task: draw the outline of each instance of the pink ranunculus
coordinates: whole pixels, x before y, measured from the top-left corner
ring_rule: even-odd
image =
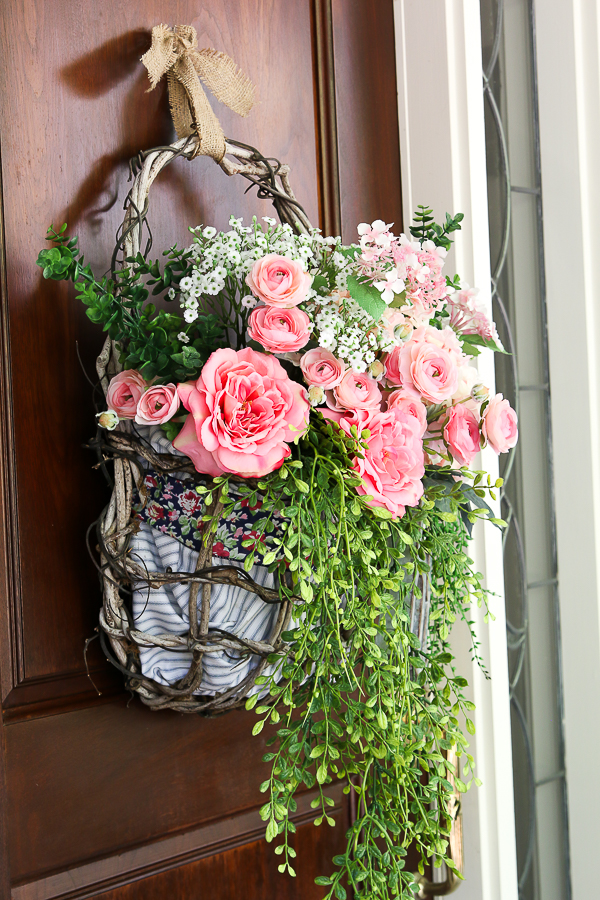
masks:
[[[339,385],[327,392],[327,405],[334,410],[345,410],[368,409],[372,410],[379,409],[381,405],[382,396],[376,380],[371,376],[365,373],[357,374],[352,370],[348,370],[343,377]]]
[[[282,309],[271,306],[262,306],[254,309],[249,317],[248,331],[251,338],[259,343],[268,351],[279,353],[294,352],[305,346],[310,336],[310,320],[306,313],[296,308]]]
[[[400,370],[400,356],[402,349],[402,345],[394,347],[394,349],[384,358],[385,370],[385,378],[389,386],[402,386],[402,378]]]
[[[300,364],[306,383],[325,389],[332,389],[339,385],[346,370],[346,365],[329,351],[319,347],[308,351],[301,357]]]
[[[459,385],[458,369],[463,359],[460,343],[450,328],[440,330],[430,326],[423,326],[415,330],[410,340],[400,348],[399,359],[399,372],[402,386],[415,388],[425,400],[431,403],[438,404],[452,397]]]
[[[136,370],[130,369],[122,372],[112,378],[107,391],[107,404],[110,409],[114,410],[121,419],[131,419],[135,417],[138,403],[146,388],[146,382],[142,375]]]
[[[474,413],[463,404],[459,404],[450,408],[443,430],[443,434],[454,460],[461,466],[467,466],[471,464],[475,456],[480,449],[480,432],[478,420]]]
[[[256,261],[251,271],[246,277],[246,281],[253,294],[268,305],[283,308],[292,308],[305,300],[312,283],[312,276],[305,272],[300,262],[275,254],[269,254]]]
[[[213,476],[225,473],[237,473],[244,477],[261,477],[277,469],[290,454],[289,443],[301,436],[307,429],[310,408],[304,388],[290,379],[278,360],[273,355],[258,353],[248,347],[239,351],[220,349],[212,353],[196,382],[178,385],[178,393],[184,405],[190,412],[182,430],[173,443],[174,447],[189,456],[199,472]]]
[[[370,497],[372,505],[388,508],[394,518],[404,515],[406,506],[416,506],[423,494],[424,455],[419,423],[415,417],[397,408],[382,412],[371,413],[367,410],[360,410],[340,418],[339,426],[350,435],[352,425],[356,425],[360,434],[364,428],[369,428],[368,448],[364,452],[364,458],[355,458],[351,466],[363,480],[363,486],[357,487],[357,492]]]
[[[516,412],[511,408],[508,400],[503,398],[503,394],[499,393],[492,398],[484,413],[482,429],[482,433],[492,449],[498,454],[506,452],[516,445],[518,438],[518,424]]]
[[[399,389],[391,393],[387,399],[387,409],[399,409],[415,417],[419,424],[421,430],[420,435],[424,434],[427,428],[427,409],[419,397],[413,392],[409,390]]]
[[[140,425],[158,425],[169,421],[175,414],[179,407],[179,399],[176,386],[172,384],[166,385],[155,385],[148,389],[141,397],[138,403],[135,418],[135,422]]]

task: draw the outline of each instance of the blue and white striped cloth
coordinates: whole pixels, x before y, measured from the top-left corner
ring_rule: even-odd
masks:
[[[227,585],[216,585],[212,587],[209,629],[221,629],[239,637],[257,641],[268,640],[279,611],[278,604],[267,604],[250,591]],[[146,585],[133,586],[133,626],[135,630],[156,635],[162,634],[185,635],[189,626],[189,585],[173,584],[150,590]],[[164,572],[168,566],[175,572],[194,572],[198,554],[172,537],[142,522],[138,533],[132,537],[131,555],[150,572]],[[242,656],[233,651],[221,651],[203,654],[203,678],[197,693],[207,695],[220,693],[239,684],[258,663],[257,656]],[[142,673],[160,683],[173,685],[188,672],[192,656],[188,650],[171,650],[149,645],[139,645]],[[177,453],[160,429],[139,427],[137,432],[159,452]],[[249,574],[259,585],[273,587],[274,579],[265,566],[254,566]],[[213,556],[213,565],[223,564],[222,559]],[[240,562],[228,561],[229,565],[241,566]]]

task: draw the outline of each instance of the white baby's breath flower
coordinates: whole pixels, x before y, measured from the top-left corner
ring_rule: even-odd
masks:
[[[177,339],[181,342],[185,344],[189,343],[189,337],[185,332],[181,332],[177,335]]]
[[[175,290],[172,288],[170,288],[167,293],[167,296],[169,300],[173,300],[175,296]]]
[[[331,331],[322,331],[319,338],[319,345],[325,349],[329,349],[333,350],[336,344],[336,339],[334,333]]]
[[[258,299],[251,294],[244,296],[241,300],[242,306],[245,308],[250,309],[254,308],[258,302]]]
[[[216,235],[217,231],[213,226],[208,226],[203,229],[202,233],[205,238],[210,239],[214,237]]]
[[[186,308],[184,312],[184,318],[186,322],[190,324],[194,322],[198,317],[198,312],[192,309]]]

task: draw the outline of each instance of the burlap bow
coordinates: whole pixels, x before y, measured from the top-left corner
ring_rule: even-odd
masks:
[[[194,27],[158,25],[152,28],[152,46],[141,60],[147,69],[151,83],[150,91],[154,89],[163,76],[167,74],[170,105],[175,128],[179,139],[196,133],[199,140],[198,153],[210,156],[220,163],[225,153],[225,137],[219,121],[211,107],[199,79],[211,90],[215,97],[241,116],[247,116],[254,104],[254,85],[238,68],[234,61],[224,53],[209,49],[198,50],[197,34]]]

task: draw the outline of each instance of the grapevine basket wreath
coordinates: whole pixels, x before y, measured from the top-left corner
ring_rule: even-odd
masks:
[[[494,326],[473,289],[441,271],[461,214],[440,225],[420,206],[409,234],[395,235],[383,220],[358,225],[358,243],[347,246],[313,228],[290,186],[289,167],[225,136],[200,81],[235,112],[248,115],[255,89],[227,55],[199,48],[192,26],[154,27],[151,48],[143,58],[153,88],[166,76],[177,142],[140,153],[131,164],[132,182],[108,277],[97,278],[64,227],[48,231],[52,245],[37,258],[45,278],[73,281],[90,319],[108,335],[96,365],[102,399],[93,447],[113,493],[94,527],[103,596],[99,630],[106,655],[150,709],[214,715],[242,705],[258,714],[253,733],[273,724],[266,761],[272,764],[261,814],[283,871],[294,876],[294,795],[303,786],[316,789],[315,824],[333,823],[328,785],[341,779],[357,801],[345,853],[334,858],[334,873],[317,877],[326,898],[400,898],[448,892],[461,876],[459,797],[475,778],[465,733],[474,731],[465,679],[456,673],[448,637],[457,617],[471,626],[470,605],[488,601],[467,549],[473,523],[485,518],[502,527],[484,498],[501,484],[471,467],[483,445],[507,453],[517,444],[517,418],[505,399],[481,384],[474,361],[483,347],[502,352]],[[226,175],[240,175],[273,203],[279,219],[230,220],[227,233],[207,224],[192,228],[191,246],[165,250],[162,264],[150,257],[152,238],[148,221],[151,187],[162,169],[178,157],[191,160],[211,156]],[[431,863],[446,867],[445,879],[424,877]],[[405,861],[410,846],[420,859],[416,876]],[[473,655],[483,667],[473,630]]]

